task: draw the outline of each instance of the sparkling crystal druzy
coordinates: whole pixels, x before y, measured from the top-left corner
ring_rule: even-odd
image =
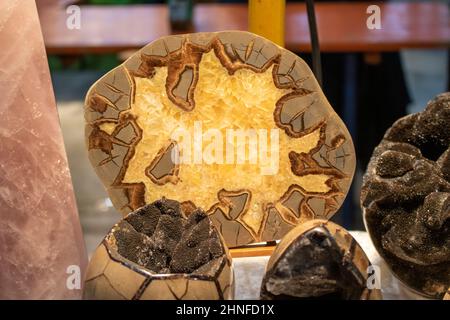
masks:
[[[90,160],[107,189],[115,206],[124,214],[164,196],[178,200],[187,206],[204,207],[230,247],[254,242],[278,239],[297,224],[316,217],[327,219],[339,208],[350,186],[355,166],[354,150],[351,138],[346,128],[327,101],[308,66],[294,54],[256,35],[238,31],[232,32],[204,33],[165,37],[146,46],[123,64],[100,79],[90,90],[86,99],[86,136]],[[239,146],[237,138],[226,136],[232,129],[234,133],[255,131],[244,138],[249,143],[229,156],[229,147]],[[178,139],[172,138],[180,129],[192,135]],[[183,158],[182,162],[173,161],[171,156],[179,152]],[[256,145],[259,149],[257,155],[250,156],[250,147]],[[205,155],[215,155],[214,161],[205,160]],[[265,165],[274,170],[267,172],[262,170]]]
[[[368,269],[371,264],[364,252],[353,237],[343,228],[333,223],[322,220],[312,220],[299,225],[288,233],[277,246],[268,263],[266,273],[262,282],[261,299],[322,299],[377,300],[381,298],[381,293],[379,289],[368,289]]]
[[[424,111],[401,118],[387,131],[383,139],[374,151],[364,178],[361,195],[361,202],[364,209],[364,215],[367,227],[376,248],[398,278],[417,291],[430,297],[442,298],[450,284],[450,93],[444,93],[431,100]]]
[[[0,1],[0,91],[2,95],[0,102],[0,299],[51,299],[80,298],[83,271],[87,263],[87,259],[60,127],[35,1],[30,0]]]
[[[162,198],[129,214],[114,226],[94,253],[88,268],[84,293],[84,299],[215,299],[232,299],[234,294],[233,273],[230,256],[222,238],[205,212],[199,209],[193,210],[187,217],[179,202]]]

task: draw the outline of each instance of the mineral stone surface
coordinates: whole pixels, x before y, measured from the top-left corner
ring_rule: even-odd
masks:
[[[268,263],[267,270],[263,280],[260,294],[262,299],[350,299],[355,300],[364,299],[380,299],[381,295],[379,289],[369,290],[367,286],[367,273],[370,262],[361,248],[353,237],[343,228],[333,223],[322,220],[312,220],[296,227],[285,236],[276,248]]]
[[[429,297],[442,298],[450,284],[450,131],[450,93],[444,93],[431,100],[424,111],[398,119],[386,133],[379,146],[375,149],[364,178],[361,195],[361,202],[364,209],[364,215],[367,227],[376,248],[386,261],[396,276],[413,289]]]
[[[233,297],[234,287],[231,259],[220,235],[204,211],[195,208],[187,217],[179,202],[164,198],[130,213],[114,226],[94,254],[88,268],[84,294],[85,299],[229,299]]]
[[[232,247],[255,242],[279,239],[297,224],[315,218],[328,219],[337,211],[344,199],[351,183],[355,164],[353,143],[345,126],[330,106],[306,63],[294,54],[254,34],[238,31],[179,35],[162,38],[149,44],[120,66],[107,74],[92,86],[86,98],[86,137],[90,160],[107,189],[116,208],[125,214],[164,196],[175,199],[185,204],[203,207],[223,235],[228,246]]]
[[[60,127],[35,1],[27,0],[0,1],[0,91],[2,95],[0,102],[0,299],[72,299],[81,298],[83,277],[87,259]]]

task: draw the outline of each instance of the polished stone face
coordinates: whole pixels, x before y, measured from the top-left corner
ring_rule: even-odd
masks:
[[[345,126],[330,106],[307,64],[296,55],[256,35],[247,32],[231,31],[168,36],[157,40],[140,50],[122,65],[108,73],[92,86],[86,97],[86,142],[91,162],[108,191],[114,205],[124,215],[164,196],[204,208],[222,234],[229,248],[256,242],[278,240],[297,224],[315,218],[328,219],[339,209],[351,184],[355,163],[353,143]],[[181,163],[170,162],[172,154],[182,157]],[[235,136],[238,131],[248,135]],[[239,138],[248,142],[239,144]]]
[[[442,298],[450,284],[450,111],[450,94],[446,93],[438,96],[428,104],[424,111],[400,119],[387,131],[383,140],[374,152],[364,179],[361,195],[361,201],[365,211],[365,220],[375,246],[397,276],[410,287],[425,295],[436,298]]]
[[[82,281],[87,260],[58,118],[38,16],[34,1],[26,0],[0,2],[0,42],[2,46],[0,53],[0,91],[3,95],[0,104],[0,299],[51,299],[80,298],[82,290],[76,286]],[[75,275],[71,280],[67,281],[70,275]]]

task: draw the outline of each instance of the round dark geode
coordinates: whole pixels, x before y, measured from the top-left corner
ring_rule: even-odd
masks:
[[[83,295],[83,299],[124,299],[129,300],[180,299],[232,299],[234,295],[234,278],[231,258],[223,240],[206,213],[199,208],[189,207],[174,200],[163,198],[130,213],[116,224],[105,237],[93,254],[86,272]]]
[[[429,102],[424,111],[401,118],[387,131],[383,139],[374,151],[363,180],[361,199],[366,225],[375,246],[397,277],[410,287],[424,295],[435,298],[442,298],[450,284],[450,93],[444,93]]]
[[[368,271],[371,264],[363,250],[352,236],[343,228],[329,221],[321,220],[312,220],[299,225],[288,233],[277,246],[270,258],[261,286],[260,297],[264,300],[308,299],[333,300],[337,299],[348,300],[377,300],[382,298],[380,289],[368,287]]]

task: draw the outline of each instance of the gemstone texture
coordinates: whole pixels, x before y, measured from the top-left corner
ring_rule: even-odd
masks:
[[[0,91],[3,95],[0,104],[0,299],[80,299],[82,290],[76,286],[81,283],[87,259],[58,117],[35,1],[28,0],[0,1]]]

